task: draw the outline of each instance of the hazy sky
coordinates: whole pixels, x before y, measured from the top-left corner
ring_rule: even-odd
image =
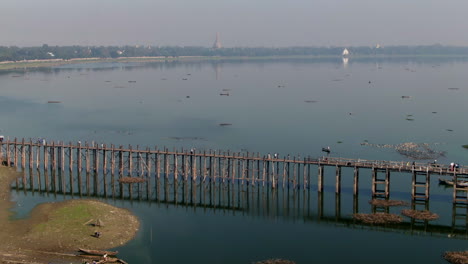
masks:
[[[272,47],[295,46],[317,46],[386,45],[404,45],[435,44],[468,46],[468,0],[0,0],[0,45],[34,46],[43,44],[56,45],[115,45],[134,44],[151,45],[212,46],[218,31],[224,47],[244,46],[261,46]]]

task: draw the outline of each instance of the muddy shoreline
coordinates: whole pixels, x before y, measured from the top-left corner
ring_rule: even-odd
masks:
[[[137,218],[127,210],[109,205],[96,200],[80,199],[72,199],[65,201],[40,204],[33,209],[28,218],[17,220],[11,220],[12,213],[10,209],[15,206],[10,197],[10,183],[22,175],[10,168],[0,167],[0,224],[2,228],[0,235],[0,263],[46,264],[51,263],[59,264],[63,263],[74,264],[83,263],[83,258],[77,257],[78,248],[101,249],[111,249],[123,245],[133,239],[138,231],[140,224]],[[96,231],[102,234],[99,238],[93,236]]]

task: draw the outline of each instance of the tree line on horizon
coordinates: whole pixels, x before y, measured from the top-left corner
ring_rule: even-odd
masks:
[[[354,47],[283,47],[279,48],[265,47],[243,47],[221,48],[217,49],[204,47],[192,46],[130,46],[51,46],[44,44],[45,45],[34,47],[0,46],[0,61],[44,60],[45,59],[63,59],[65,60],[79,58],[114,58],[137,57],[169,57],[194,56],[248,57],[287,56],[342,56],[343,49],[347,48],[352,56],[374,56],[423,55],[444,55],[448,56],[459,55],[468,55],[468,47],[435,45],[417,46],[404,46],[370,47],[366,46]]]

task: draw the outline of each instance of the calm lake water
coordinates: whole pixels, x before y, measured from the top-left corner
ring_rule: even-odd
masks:
[[[183,62],[137,63],[109,63],[70,65],[50,69],[13,71],[0,73],[0,133],[6,136],[77,142],[81,141],[147,147],[188,148],[243,152],[277,153],[281,156],[322,157],[321,147],[331,146],[332,156],[376,160],[414,161],[389,148],[381,148],[361,144],[365,142],[373,144],[428,143],[433,150],[444,152],[444,156],[436,157],[439,163],[455,162],[466,165],[468,151],[460,146],[467,143],[468,127],[466,123],[468,85],[468,60],[433,59],[351,60],[345,63],[340,59],[311,59]],[[353,206],[352,171],[343,169],[343,194],[337,199],[334,192],[334,170],[326,168],[324,196],[317,195],[315,179],[310,190],[273,191],[261,188],[233,195],[237,198],[226,202],[223,188],[214,191],[215,202],[202,199],[204,190],[188,186],[175,192],[176,196],[161,200],[135,200],[103,199],[108,203],[129,209],[141,219],[142,225],[137,237],[128,244],[118,248],[120,257],[130,263],[250,263],[270,258],[282,258],[304,263],[446,263],[441,256],[444,251],[466,250],[467,233],[451,236],[452,218],[452,189],[437,185],[437,176],[432,177],[430,210],[440,215],[440,219],[430,222],[429,230],[445,230],[439,235],[414,226],[407,217],[404,224],[390,228],[364,226],[352,221]],[[18,217],[24,217],[38,203],[71,199],[69,196],[15,191],[12,198],[19,204],[14,209]],[[410,201],[411,174],[392,173],[391,199]],[[371,173],[363,171],[360,181],[359,212],[371,213]],[[391,208],[391,212],[398,213],[402,208]],[[47,101],[61,101],[52,104]]]

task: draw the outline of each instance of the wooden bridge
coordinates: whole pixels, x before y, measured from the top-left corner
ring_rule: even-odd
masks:
[[[363,169],[371,169],[372,181],[372,197],[388,199],[390,195],[390,180],[391,172],[404,172],[412,175],[411,195],[413,200],[430,200],[430,191],[431,175],[452,176],[454,181],[468,179],[468,167],[464,166],[452,169],[447,165],[441,164],[399,161],[386,161],[338,158],[329,156],[316,158],[306,157],[279,157],[274,154],[261,155],[258,153],[205,150],[201,151],[192,149],[170,150],[166,148],[137,148],[84,142],[73,143],[36,141],[17,138],[0,142],[0,156],[1,164],[21,168],[24,172],[26,168],[53,172],[56,178],[55,172],[76,171],[80,174],[86,172],[86,189],[99,189],[100,181],[97,176],[102,175],[104,186],[108,183],[122,185],[126,181],[160,179],[167,181],[189,180],[194,181],[217,181],[255,186],[259,185],[274,188],[309,188],[311,184],[311,171],[315,165],[318,172],[317,183],[317,192],[323,192],[325,167],[335,167],[335,193],[340,194],[342,182],[342,168],[348,167],[353,169],[353,194],[357,195],[359,191],[359,172]],[[468,188],[453,187],[453,203],[468,204]],[[82,186],[82,180],[80,176],[78,186]],[[92,182],[90,177],[92,172],[95,176]],[[57,183],[58,179],[52,178],[51,180]],[[45,185],[49,185],[47,176]]]

